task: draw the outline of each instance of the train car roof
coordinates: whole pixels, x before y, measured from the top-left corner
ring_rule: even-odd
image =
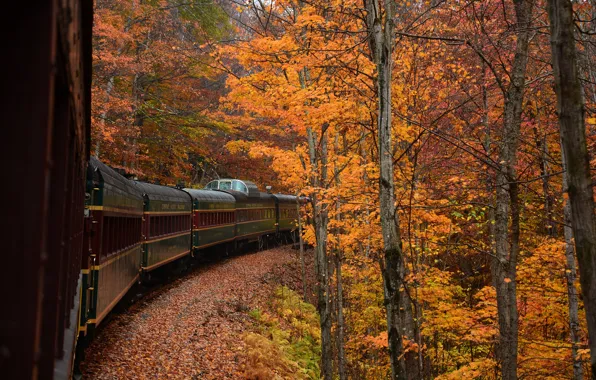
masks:
[[[248,203],[255,202],[274,203],[275,200],[272,194],[261,192],[254,193],[251,195],[247,195],[246,193],[232,190],[223,190],[222,192],[228,193],[234,197],[237,203]]]
[[[142,193],[139,188],[136,187],[133,182],[127,179],[118,173],[113,169],[107,165],[98,160],[96,157],[92,156],[89,161],[89,165],[93,176],[93,180],[102,181],[120,189],[133,196],[142,198]]]
[[[278,194],[272,194],[273,197],[277,199],[280,203],[296,203],[296,196],[292,195]]]
[[[184,191],[191,195],[193,200],[197,200],[203,202],[208,202],[231,203],[235,203],[235,197],[228,193],[223,191],[213,190],[195,189],[185,188]]]
[[[171,202],[186,203],[190,202],[190,197],[188,193],[179,189],[174,188],[160,185],[153,184],[145,182],[137,181],[132,182],[143,192],[143,196],[148,198],[151,201],[155,200]]]

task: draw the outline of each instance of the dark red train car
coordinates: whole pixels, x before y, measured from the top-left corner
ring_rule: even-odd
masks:
[[[76,345],[81,278],[81,255],[83,247],[85,182],[85,175],[89,153],[90,115],[91,49],[93,1],[84,0],[44,0],[33,3],[10,3],[2,13],[2,140],[2,196],[4,208],[2,215],[2,237],[3,247],[0,258],[0,379],[68,378],[72,370],[72,353]]]

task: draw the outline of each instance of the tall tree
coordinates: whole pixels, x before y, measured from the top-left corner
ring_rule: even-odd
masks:
[[[596,217],[594,213],[594,203],[590,163],[585,136],[584,103],[578,69],[578,62],[574,34],[573,3],[568,0],[548,0],[548,11],[550,22],[552,56],[560,131],[566,172],[567,188],[571,210],[573,232],[580,273],[580,280],[586,315],[589,338],[592,377],[596,377]]]
[[[393,48],[395,32],[395,1],[364,0],[364,4],[367,12],[366,22],[372,59],[376,66],[377,117],[378,148],[380,173],[379,182],[380,219],[382,231],[384,255],[381,266],[384,288],[384,294],[387,317],[388,342],[393,379],[409,379],[404,356],[404,348],[402,337],[406,331],[407,318],[412,316],[407,311],[410,306],[406,293],[405,275],[406,269],[399,228],[399,216],[397,212],[394,185],[394,163],[392,139],[392,90]]]
[[[496,288],[499,329],[499,334],[496,351],[503,379],[517,379],[518,332],[517,285],[517,272],[520,232],[520,217],[519,188],[517,182],[517,152],[519,145],[521,120],[528,56],[528,45],[531,32],[529,28],[531,19],[533,5],[532,0],[514,0],[516,20],[516,43],[515,54],[510,74],[511,81],[505,93],[504,123],[502,133],[499,160],[500,169],[497,174],[495,225],[495,257],[492,264],[493,280]],[[509,233],[509,221],[511,217],[511,230]]]

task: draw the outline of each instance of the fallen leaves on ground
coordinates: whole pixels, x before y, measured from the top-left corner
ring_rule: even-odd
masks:
[[[267,301],[280,283],[287,284],[300,279],[296,252],[287,246],[257,253],[237,257],[202,268],[146,297],[109,321],[86,351],[86,356],[82,366],[84,378],[95,379],[134,378],[193,378],[208,379],[239,378],[243,377],[246,358],[243,354],[246,348],[241,335],[250,329],[250,309],[265,308]]]

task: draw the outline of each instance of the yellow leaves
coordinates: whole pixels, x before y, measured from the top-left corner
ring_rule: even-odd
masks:
[[[596,118],[586,118],[586,123],[592,125],[596,125]]]

